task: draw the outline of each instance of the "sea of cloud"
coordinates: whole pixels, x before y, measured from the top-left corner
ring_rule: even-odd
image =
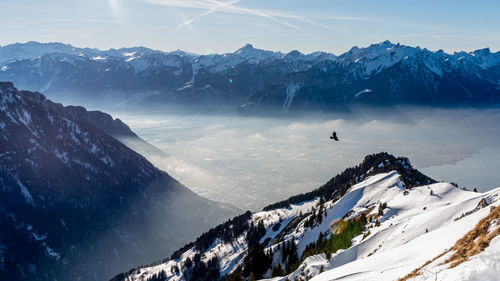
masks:
[[[197,193],[210,199],[232,204],[241,209],[257,210],[268,204],[318,187],[346,168],[360,163],[366,154],[386,151],[395,155],[409,157],[414,166],[437,180],[452,181],[471,189],[487,190],[500,185],[498,170],[500,159],[500,109],[461,109],[405,108],[398,107],[386,111],[373,110],[348,114],[303,116],[257,117],[201,113],[129,111],[111,111],[113,115],[122,119],[141,137],[164,151],[167,155],[146,155],[150,161],[176,178]],[[341,141],[334,142],[329,137],[335,129]]]

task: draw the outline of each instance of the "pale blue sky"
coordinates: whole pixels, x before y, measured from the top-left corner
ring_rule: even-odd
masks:
[[[363,1],[339,0],[120,0],[19,0],[14,1],[2,1],[0,12],[0,45],[29,41],[52,42],[57,41],[72,44],[79,47],[95,47],[103,49],[134,46],[143,46],[166,51],[180,49],[197,53],[232,52],[246,43],[251,43],[258,48],[287,52],[296,49],[306,53],[321,50],[341,54],[354,45],[363,46],[386,40],[414,46],[426,47],[432,50],[443,49],[448,52],[463,50],[468,51],[489,46],[494,51],[500,50],[500,0],[473,1],[455,0],[414,1],[396,0]]]

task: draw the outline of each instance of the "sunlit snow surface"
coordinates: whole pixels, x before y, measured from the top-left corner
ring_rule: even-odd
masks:
[[[500,187],[483,194],[461,190],[448,183],[440,183],[415,187],[406,194],[403,184],[398,173],[393,171],[372,176],[351,188],[346,195],[336,202],[329,201],[325,203],[327,215],[321,224],[312,229],[304,227],[305,218],[284,236],[284,241],[296,241],[299,257],[306,245],[316,240],[320,232],[327,232],[331,221],[344,216],[352,210],[349,217],[354,217],[374,207],[371,212],[376,215],[380,203],[385,202],[387,206],[380,218],[381,226],[369,228],[371,234],[364,238],[360,235],[353,239],[353,247],[334,253],[329,261],[324,254],[309,257],[290,275],[271,279],[275,281],[294,280],[302,276],[314,277],[312,280],[397,280],[443,252],[474,227],[481,219],[489,214],[490,206],[498,206],[500,202]],[[485,251],[454,269],[440,268],[431,265],[418,280],[435,280],[436,273],[445,280],[497,280],[490,278],[498,275],[498,237]],[[281,260],[275,238],[289,222],[301,213],[306,214],[317,204],[317,199],[282,209],[255,213],[252,217],[252,223],[256,224],[262,221],[268,229],[261,242],[269,237],[275,254],[273,265]],[[204,260],[218,256],[221,266],[221,272],[226,273],[236,268],[243,259],[247,247],[243,233],[233,245],[216,241],[204,254]],[[163,270],[167,272],[169,280],[184,280],[182,275],[172,275],[170,268],[196,253],[191,248],[180,259],[155,266],[143,268],[131,274],[127,280],[139,280]],[[467,213],[476,207],[483,197],[492,205],[462,217],[462,213]],[[272,226],[281,219],[282,223],[280,229],[274,231]],[[479,275],[484,279],[476,279]],[[321,268],[325,271],[320,274]]]
[[[454,181],[463,186],[485,190],[496,187],[500,181],[496,166],[500,166],[500,110],[477,110],[400,109],[390,115],[381,114],[377,117],[372,117],[372,113],[355,117],[350,116],[310,117],[267,118],[160,112],[150,112],[134,113],[109,110],[113,115],[121,118],[139,135],[169,154],[166,158],[147,156],[151,161],[198,193],[208,198],[233,204],[245,209],[257,210],[266,205],[293,195],[311,190],[321,185],[347,167],[357,165],[367,154],[384,151],[397,155],[409,157],[414,166],[426,174],[439,180]],[[335,143],[328,138],[334,129],[341,140]]]

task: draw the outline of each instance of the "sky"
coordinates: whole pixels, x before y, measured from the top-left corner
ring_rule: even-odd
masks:
[[[258,48],[286,52],[296,50],[307,53],[319,50],[340,54],[355,46],[365,46],[386,40],[403,44],[450,52],[463,50],[468,51],[488,47],[493,51],[500,51],[500,0],[469,1],[459,0],[422,0],[416,1],[398,0],[358,1],[342,0],[142,0],[19,0],[15,1],[3,1],[0,13],[0,45],[30,41],[67,43],[80,47],[91,47],[103,49],[140,46],[167,51],[179,49],[199,54],[232,52],[249,42]]]

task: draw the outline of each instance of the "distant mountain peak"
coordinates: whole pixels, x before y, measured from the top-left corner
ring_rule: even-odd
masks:
[[[396,45],[394,44],[389,40],[386,40],[382,42],[381,41],[381,45]]]
[[[487,48],[480,49],[473,51],[473,55],[490,55],[491,53],[490,48],[487,47]]]
[[[253,45],[250,43],[245,44],[242,48],[239,49],[255,49]]]
[[[235,54],[242,54],[255,51],[257,50],[252,44],[249,43],[245,44],[243,47],[239,48],[236,52],[235,50]]]
[[[283,56],[283,58],[285,61],[296,60],[300,58],[304,57],[304,54],[297,50],[293,50]]]

